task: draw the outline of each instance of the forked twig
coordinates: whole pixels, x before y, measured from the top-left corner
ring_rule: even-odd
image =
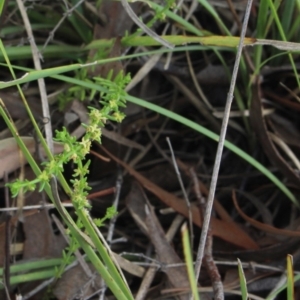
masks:
[[[198,281],[199,276],[200,272],[203,255],[210,221],[212,208],[220,166],[221,159],[223,150],[230,112],[238,70],[242,52],[244,39],[250,14],[252,4],[253,0],[248,0],[244,19],[243,26],[240,37],[239,45],[237,51],[233,72],[230,87],[228,92],[224,114],[218,146],[214,165],[211,183],[207,203],[203,223],[201,235],[197,254],[195,268],[196,281]]]

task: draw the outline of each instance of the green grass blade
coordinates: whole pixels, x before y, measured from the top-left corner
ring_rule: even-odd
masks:
[[[300,39],[300,34],[299,30],[300,24],[300,18],[298,18],[300,17],[296,18],[292,25],[292,26],[289,32],[288,33],[288,37],[287,35],[288,40],[292,40],[290,39],[294,38],[294,40],[299,41]],[[297,11],[300,16],[300,9],[298,8],[297,7]]]
[[[127,300],[133,298],[129,289],[123,280],[106,250],[89,221],[85,213],[75,207],[77,213],[91,237],[106,265],[104,265],[94,251],[78,233],[76,225],[72,218],[69,220],[65,220],[72,234],[77,240],[99,273],[100,273],[107,285],[118,299]],[[15,139],[32,169],[37,177],[42,173],[23,141],[20,137],[6,111],[6,108],[1,98],[0,100],[0,113]],[[51,161],[53,157],[32,114],[18,82],[17,87],[22,98],[27,111],[45,151]],[[0,41],[0,48],[5,58],[8,67],[14,79],[15,77],[14,71],[10,63],[1,39]],[[70,194],[70,187],[66,182],[62,174],[57,175],[65,190]],[[45,191],[54,204],[53,197],[49,183],[45,183]]]
[[[238,263],[238,271],[239,275],[240,285],[242,296],[242,300],[246,300],[248,299],[247,284],[243,269],[241,262],[239,259],[237,259]]]
[[[95,64],[105,63],[110,61],[123,60],[149,54],[173,52],[194,50],[198,47],[198,50],[208,50],[217,51],[221,50],[226,51],[234,51],[238,45],[239,41],[239,37],[229,36],[218,36],[214,35],[208,36],[187,36],[179,35],[175,36],[169,35],[171,36],[162,36],[162,38],[177,46],[175,49],[162,49],[146,52],[139,53],[113,58],[96,61]],[[38,49],[43,52],[43,56],[48,57],[58,57],[77,58],[84,54],[89,50],[94,49],[98,49],[112,46],[114,42],[114,39],[103,39],[99,40],[95,40],[82,48],[64,45],[49,45],[42,51],[43,47],[38,45]],[[146,36],[138,36],[131,38],[125,37],[121,39],[122,46],[159,46],[159,43],[155,41],[152,37]],[[30,46],[21,46],[19,47],[7,47],[6,51],[11,60],[16,59],[23,59],[31,57],[31,53]],[[255,44],[256,40],[247,36],[244,41],[245,46],[249,45],[253,46],[255,45],[255,50],[261,48],[261,45],[256,45]],[[183,47],[181,45],[186,45],[189,44],[198,44],[202,46],[187,46]],[[3,54],[0,52],[0,61],[4,60]],[[66,68],[75,65],[68,65],[70,66],[56,67],[59,68]],[[64,72],[71,71],[72,69],[61,71]],[[45,69],[44,72],[51,69]],[[20,83],[27,82],[25,80]],[[272,46],[272,43],[267,44]],[[296,53],[297,49],[294,50]]]
[[[40,260],[29,262],[16,263],[16,264],[10,266],[10,284],[14,285],[26,282],[38,280],[42,278],[47,279],[55,276],[55,267],[59,267],[63,261],[62,259],[46,259],[44,260]],[[0,268],[0,276],[3,276],[3,268]],[[0,289],[4,288],[0,284]],[[0,283],[2,280],[0,277]],[[22,274],[21,276],[18,274]]]
[[[21,272],[25,272],[43,268],[52,267],[60,265],[62,261],[62,259],[58,258],[56,259],[40,259],[36,261],[25,262],[12,264],[10,267],[10,274],[13,274]],[[3,268],[0,268],[0,276],[3,276]]]
[[[287,300],[294,300],[294,279],[293,262],[293,258],[291,255],[287,255]]]
[[[84,21],[83,23],[83,15],[82,17],[83,12],[82,3],[81,5],[77,7],[67,19],[73,26],[84,43],[88,43],[91,39],[92,38],[91,31],[91,27],[90,29]],[[74,7],[78,2],[78,0],[72,0],[71,2]],[[65,5],[62,4],[63,8],[65,9]],[[66,10],[65,11],[65,13],[69,13]]]
[[[283,4],[284,6],[281,18],[281,23],[283,30],[287,36],[289,33],[290,29],[293,18],[293,16],[295,9],[297,9],[295,4],[295,0],[285,0]]]
[[[181,228],[182,240],[186,266],[190,285],[193,297],[193,299],[198,300],[200,300],[199,291],[198,293],[197,285],[194,268],[193,265],[192,251],[191,250],[189,236],[187,226],[185,222]]]
[[[92,63],[84,64],[78,64],[80,63],[64,66],[51,68],[47,69],[39,70],[38,71],[26,68],[15,66],[12,67],[19,70],[24,70],[26,73],[22,77],[15,80],[4,82],[6,81],[0,81],[0,89],[2,89],[20,84],[22,84],[39,79],[72,71],[77,70],[84,67],[88,67],[94,65],[123,60],[139,57],[146,55],[153,55],[155,54],[172,52],[211,50],[211,47],[199,46],[183,46],[172,50],[166,49],[162,49],[133,54],[120,57],[105,59],[96,61]],[[85,48],[87,50],[98,47],[98,43],[93,43],[93,45]],[[8,64],[0,63],[1,66],[6,66]],[[224,48],[224,50],[233,51],[228,48]],[[232,42],[238,42],[237,38],[236,40]],[[148,39],[151,40],[151,38]]]
[[[5,0],[0,0],[0,17],[2,14],[3,9],[5,2]]]
[[[206,31],[202,31],[200,30],[184,19],[177,14],[169,10],[165,10],[164,12],[167,17],[181,25],[184,29],[186,31],[193,33],[198,36],[203,36],[208,34],[208,32]],[[156,3],[151,1],[147,1],[147,2],[151,8],[156,9],[162,10],[163,8],[162,6]]]
[[[277,295],[278,295],[283,291],[286,289],[287,289],[287,283],[284,284],[274,292],[268,296],[265,300],[272,300],[276,299]],[[294,283],[299,281],[300,279],[300,274],[299,274],[294,277],[294,281],[293,281]],[[289,300],[294,300],[294,298],[290,299],[286,299]]]
[[[49,269],[41,271],[26,273],[28,274],[21,274],[15,275],[10,277],[10,285],[15,285],[19,283],[23,283],[28,282],[40,280],[47,279],[55,276],[55,269],[53,268],[54,269]],[[0,288],[0,289],[4,287],[0,287]]]
[[[281,23],[278,16],[276,7],[275,6],[272,1],[273,0],[267,0],[269,4],[270,8],[276,24],[281,37],[283,41],[287,41],[287,39]],[[295,63],[291,53],[288,53],[288,56],[293,69],[296,80],[299,88],[300,88],[300,80]]]
[[[268,15],[268,2],[266,1],[260,1],[259,6],[257,22],[256,28],[257,32],[256,34],[256,38],[265,38],[266,34],[266,28],[267,20],[266,16]],[[257,46],[254,50],[254,60],[257,73],[258,72],[260,64],[261,64],[262,56],[262,51],[263,47],[261,46]]]
[[[70,226],[69,229],[79,242],[81,246],[97,270],[101,275],[105,281],[108,286],[118,299],[123,300],[133,299],[134,298],[127,296],[130,295],[130,291],[127,291],[127,285],[126,288],[126,293],[124,293],[124,284],[120,283],[122,280],[119,274],[116,275],[115,273],[111,274],[97,256],[94,249],[91,248],[82,238],[72,226]],[[20,137],[19,136],[10,120],[7,115],[3,104],[0,98],[0,114],[9,128],[17,142],[25,157],[28,162],[33,170],[36,176],[40,176],[41,171],[30,153]],[[50,199],[54,202],[49,183],[45,185],[45,190]],[[75,222],[73,226],[76,226]],[[111,265],[108,263],[109,267]],[[106,251],[106,249],[103,250]]]
[[[228,30],[226,26],[223,22],[221,18],[219,16],[217,12],[211,4],[206,0],[198,0],[198,1],[213,17],[216,21],[217,23],[220,27],[224,31],[226,35],[231,36],[231,34],[229,30]]]

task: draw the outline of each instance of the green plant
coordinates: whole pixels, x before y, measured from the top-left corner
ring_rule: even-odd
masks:
[[[238,270],[240,283],[242,298],[242,300],[247,300],[248,298],[247,286],[247,282],[245,276],[241,262],[238,258]]]
[[[230,36],[230,32],[216,10],[207,0],[197,0],[212,17],[221,31],[226,37],[215,36],[206,30],[200,29],[170,10],[175,2],[171,0],[163,7],[152,1],[145,1],[155,12],[153,19],[147,24],[150,28],[156,20],[163,20],[166,16],[178,24],[186,31],[197,36],[184,36],[176,35],[164,37],[169,42],[176,45],[181,45],[187,43],[198,43],[202,46],[185,46],[170,50],[162,49],[109,59],[99,56],[95,57],[95,62],[88,64],[82,58],[91,49],[99,48],[100,52],[114,43],[114,39],[106,40],[91,41],[91,33],[84,19],[82,7],[76,8],[76,14],[81,17],[77,19],[75,13],[69,20],[71,25],[86,46],[81,48],[67,45],[50,45],[45,48],[43,54],[47,57],[56,56],[62,58],[70,56],[76,61],[81,58],[80,63],[72,65],[67,65],[40,71],[34,71],[19,67],[12,67],[8,59],[18,59],[31,57],[31,50],[29,46],[15,47],[5,47],[1,45],[2,55],[0,59],[4,60],[14,75],[14,69],[29,71],[26,75],[18,79],[14,76],[14,80],[0,83],[1,88],[15,86],[45,77],[51,77],[73,85],[65,93],[60,95],[60,105],[63,106],[74,98],[92,100],[97,94],[101,99],[99,111],[91,107],[89,112],[90,122],[82,125],[86,128],[86,134],[80,141],[76,141],[65,129],[56,133],[56,140],[65,144],[65,151],[57,156],[52,156],[31,114],[29,107],[25,104],[31,117],[36,130],[49,160],[43,164],[43,171],[37,165],[16,132],[3,104],[0,108],[0,112],[11,130],[37,176],[33,181],[18,181],[10,185],[14,196],[22,189],[26,191],[36,188],[46,191],[55,204],[59,206],[56,184],[56,177],[66,192],[73,200],[79,220],[76,225],[63,208],[57,207],[69,228],[72,238],[71,244],[61,263],[57,268],[57,276],[59,276],[67,263],[71,262],[74,249],[80,245],[86,252],[93,263],[114,292],[118,299],[131,299],[132,295],[108,254],[109,251],[101,241],[95,230],[95,225],[101,226],[105,220],[115,214],[114,207],[100,220],[91,221],[87,212],[89,206],[86,197],[89,189],[86,178],[90,164],[85,158],[93,141],[101,142],[101,127],[105,125],[106,119],[119,122],[125,117],[119,108],[125,105],[126,100],[151,110],[185,125],[215,141],[219,139],[218,135],[204,127],[167,109],[128,95],[122,90],[130,78],[119,74],[113,82],[110,76],[106,79],[100,78],[88,79],[87,72],[89,66],[122,59],[135,58],[139,56],[170,52],[199,50],[203,51],[212,50],[221,62],[226,66],[222,51],[229,51],[234,52],[239,39]],[[276,26],[276,39],[280,36],[285,41],[297,31],[297,25],[300,21],[291,22],[292,8],[300,5],[298,1],[288,0],[282,15],[279,17],[278,11],[281,1],[261,1],[257,20],[258,38],[267,38],[269,29]],[[295,197],[287,187],[265,167],[246,153],[228,141],[224,145],[266,175],[291,201],[298,205]],[[124,46],[155,46],[160,45],[150,37],[142,35],[137,31],[122,38],[120,43]],[[71,160],[76,166],[72,181],[73,187],[69,187],[62,174],[64,164]],[[261,45],[255,47],[253,56],[256,76],[260,71],[263,63],[263,49]],[[238,100],[238,106],[242,111],[247,106],[242,100],[244,95],[237,90],[235,95]],[[51,21],[43,26],[39,24],[33,24],[34,28],[40,29],[53,27],[59,15],[55,13],[55,22]],[[242,65],[242,77],[244,88],[248,83],[248,70]],[[38,12],[31,12],[35,21],[44,17]],[[60,74],[73,70],[76,76],[68,77]],[[187,265],[191,271],[191,256],[187,260]],[[245,42],[254,45],[253,39],[249,38]],[[196,298],[196,285],[194,281],[193,292]],[[12,28],[4,28],[4,32],[12,32]],[[100,259],[94,252],[95,248],[100,254]],[[289,53],[289,58],[295,70],[294,64]],[[41,277],[51,276],[45,272]],[[68,32],[72,32],[71,28],[64,28]],[[15,32],[23,28],[13,28]],[[275,52],[274,57],[280,55]],[[77,2],[72,0],[73,5]]]
[[[36,175],[35,179],[31,181],[22,181],[18,180],[10,185],[13,195],[16,196],[21,189],[24,191],[33,190],[38,185],[40,191],[45,190],[48,195],[60,211],[68,226],[73,238],[75,238],[86,253],[92,263],[115,295],[117,299],[132,299],[132,295],[118,269],[109,254],[109,250],[103,244],[98,235],[95,224],[90,218],[87,210],[89,206],[86,196],[89,189],[86,176],[88,172],[89,161],[85,161],[85,156],[89,151],[92,141],[101,141],[101,129],[105,124],[107,120],[121,122],[125,115],[119,109],[125,106],[125,97],[124,86],[128,83],[130,79],[129,75],[125,76],[121,73],[115,77],[113,82],[107,79],[95,79],[103,86],[105,91],[102,90],[100,102],[102,106],[100,111],[90,107],[89,116],[90,120],[89,124],[83,124],[87,132],[79,142],[67,132],[65,128],[61,131],[56,131],[56,140],[64,143],[64,152],[53,157],[34,119],[19,85],[17,85],[32,122],[44,148],[49,160],[45,162],[43,170],[41,170],[20,138],[8,113],[3,102],[0,103],[0,113],[16,140]],[[64,209],[58,205],[60,205],[56,198],[55,184],[51,181],[51,191],[49,181],[57,177],[65,191],[72,199],[74,207],[79,219],[79,228]],[[73,189],[70,188],[62,174],[64,166],[68,161],[72,161],[76,166],[72,179]],[[11,66],[2,43],[0,43],[1,50],[5,57],[8,65],[14,78],[15,78],[14,72]],[[85,228],[87,235],[80,230],[81,226]],[[93,248],[97,249],[100,257],[96,254]],[[64,257],[69,260],[68,256]]]
[[[294,278],[293,263],[293,259],[292,255],[287,255],[287,298],[288,300],[292,300],[295,299],[294,292]]]
[[[197,281],[196,281],[194,269],[193,264],[192,250],[191,249],[189,235],[186,223],[185,222],[181,229],[182,241],[184,251],[185,261],[187,267],[187,271],[192,295],[194,300],[200,300],[200,298],[197,287]]]
[[[64,151],[60,154],[56,155],[48,162],[43,163],[44,167],[42,173],[35,179],[31,181],[26,180],[22,181],[17,180],[13,183],[9,184],[14,198],[22,188],[24,192],[34,190],[39,184],[39,191],[44,190],[46,183],[48,183],[53,175],[58,176],[64,169],[65,164],[71,161],[77,166],[74,171],[72,182],[73,188],[71,195],[73,204],[80,209],[88,208],[89,206],[86,198],[87,192],[90,189],[87,184],[87,178],[89,161],[85,162],[85,156],[89,153],[92,141],[101,142],[101,127],[104,127],[108,120],[119,122],[123,121],[124,115],[119,109],[125,106],[125,96],[124,87],[130,80],[130,75],[124,76],[120,72],[113,82],[107,79],[99,78],[95,78],[95,81],[103,86],[108,91],[100,93],[101,98],[100,102],[102,106],[100,110],[90,107],[89,118],[90,124],[82,124],[86,131],[85,135],[82,137],[81,141],[77,141],[75,137],[71,136],[65,128],[60,131],[56,131],[56,141],[61,142],[64,146]],[[86,91],[83,87],[80,91]]]

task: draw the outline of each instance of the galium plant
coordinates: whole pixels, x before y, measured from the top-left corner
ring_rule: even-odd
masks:
[[[70,135],[65,127],[60,131],[56,130],[56,141],[61,142],[64,146],[64,151],[54,156],[53,160],[43,163],[44,167],[43,171],[38,177],[31,181],[25,180],[18,180],[9,184],[13,196],[17,195],[22,188],[24,192],[35,190],[36,186],[39,185],[39,191],[42,191],[53,175],[56,176],[64,170],[64,165],[71,161],[76,165],[73,176],[74,178],[71,182],[73,186],[72,200],[74,205],[77,205],[79,209],[85,208],[89,208],[88,202],[86,197],[90,188],[87,183],[87,175],[89,171],[89,167],[90,161],[83,163],[87,154],[89,153],[92,141],[101,142],[101,128],[105,126],[107,120],[114,121],[120,123],[125,117],[124,113],[120,111],[120,108],[125,107],[125,96],[124,87],[130,82],[130,74],[124,76],[121,71],[112,82],[108,79],[98,78],[93,78],[108,90],[100,94],[102,108],[99,109],[89,106],[89,124],[81,124],[87,130],[81,141],[77,141],[75,137]]]
[[[35,179],[30,181],[26,180],[17,180],[9,185],[14,197],[20,192],[32,191],[38,187],[40,192],[45,190],[51,199],[55,199],[53,188],[51,193],[50,183],[54,176],[59,179],[65,191],[70,197],[72,201],[78,217],[77,225],[70,217],[65,220],[71,233],[72,241],[67,253],[64,255],[61,267],[56,269],[56,275],[60,276],[64,265],[68,264],[72,255],[76,248],[80,245],[86,253],[88,257],[102,277],[117,299],[133,299],[131,293],[121,272],[116,265],[105,242],[97,231],[96,226],[101,226],[106,219],[113,217],[116,213],[115,208],[110,208],[102,219],[94,221],[90,218],[88,212],[89,204],[87,198],[89,187],[87,183],[87,177],[90,161],[86,161],[86,156],[89,152],[93,141],[101,142],[101,128],[104,127],[108,120],[117,122],[121,122],[125,116],[121,111],[121,108],[125,107],[125,101],[126,93],[123,88],[130,82],[130,75],[124,75],[121,71],[112,81],[110,73],[108,78],[94,78],[95,84],[101,85],[102,89],[100,93],[100,109],[89,106],[89,122],[81,125],[85,127],[85,133],[81,140],[77,141],[75,137],[71,136],[65,128],[60,131],[56,131],[56,135],[55,140],[62,143],[65,146],[63,152],[54,156],[48,154],[49,161],[43,163],[43,170],[41,170],[34,160],[24,144],[18,135],[2,101],[0,107],[0,112],[26,157],[36,175]],[[64,165],[71,161],[75,165],[72,182],[72,190],[67,184],[62,174],[64,169]],[[83,234],[78,228],[84,227],[87,234]],[[42,138],[42,134],[38,132],[39,137]],[[39,128],[35,126],[35,130],[39,131]],[[67,217],[62,215],[64,219]]]

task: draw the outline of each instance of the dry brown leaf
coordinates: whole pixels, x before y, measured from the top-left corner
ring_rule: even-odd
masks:
[[[61,257],[62,250],[67,245],[62,236],[54,234],[51,220],[48,213],[48,209],[43,209],[39,213],[25,217],[23,224],[23,229],[25,236],[23,259],[33,259],[49,257]],[[26,205],[36,205],[42,203],[42,193],[35,191],[27,194],[25,199]],[[26,179],[32,180],[35,176],[31,170],[27,168],[26,175]]]
[[[29,119],[28,114],[26,110],[23,102],[21,98],[18,94],[14,93],[0,91],[0,97],[3,101],[12,118],[15,119]],[[42,110],[41,105],[38,100],[38,99],[32,97],[28,97],[27,101],[31,110],[31,111],[35,118],[40,118],[42,115]]]
[[[276,94],[273,92],[268,90],[264,90],[264,95],[274,100],[282,105],[297,111],[300,111],[300,104],[289,99],[285,97],[282,97],[277,94]]]
[[[238,258],[245,262],[250,262],[263,263],[272,261],[276,261],[280,260],[285,259],[286,255],[298,250],[299,248],[299,243],[300,239],[295,237],[287,239],[283,242],[277,243],[267,247],[262,248],[258,250],[250,250],[228,251],[215,251],[215,255],[224,259],[230,259],[235,260]]]
[[[4,173],[8,174],[20,168],[22,164],[26,163],[25,158],[20,160],[20,150],[17,143],[14,138],[8,138],[0,141],[0,179],[3,179]],[[31,154],[34,154],[36,150],[35,141],[33,137],[21,137],[21,138]],[[54,141],[54,149],[55,153],[60,153],[63,149],[63,145]],[[41,145],[38,145],[42,155],[45,155]]]
[[[102,281],[100,276],[95,270],[92,264],[90,262],[89,265],[90,269],[94,270],[94,275],[90,278],[83,272],[82,267],[78,265],[64,273],[58,281],[55,286],[53,290],[53,294],[57,297],[58,300],[81,299],[85,299],[92,295],[95,291],[100,290]]]
[[[276,228],[273,226],[266,224],[262,223],[247,216],[241,209],[238,204],[235,193],[233,190],[233,200],[235,207],[240,215],[242,216],[245,221],[249,222],[252,226],[265,232],[277,235],[281,235],[291,237],[300,237],[300,231],[296,231],[281,229]]]
[[[24,243],[23,256],[24,259],[29,259],[51,257],[60,257],[63,249],[66,245],[59,236],[54,235],[52,225],[48,215],[47,211],[44,210],[39,213],[24,218],[23,230],[26,238]]]
[[[107,78],[109,73],[112,71],[113,73],[112,79],[113,79],[122,71],[124,71],[123,66],[121,61],[112,61],[114,62],[109,62],[104,64],[100,64],[95,67],[95,70],[93,70],[91,75],[94,76],[98,76],[103,78]],[[115,40],[113,45],[107,58],[109,58],[118,57],[122,55],[121,46],[121,38],[119,37],[118,36]]]

